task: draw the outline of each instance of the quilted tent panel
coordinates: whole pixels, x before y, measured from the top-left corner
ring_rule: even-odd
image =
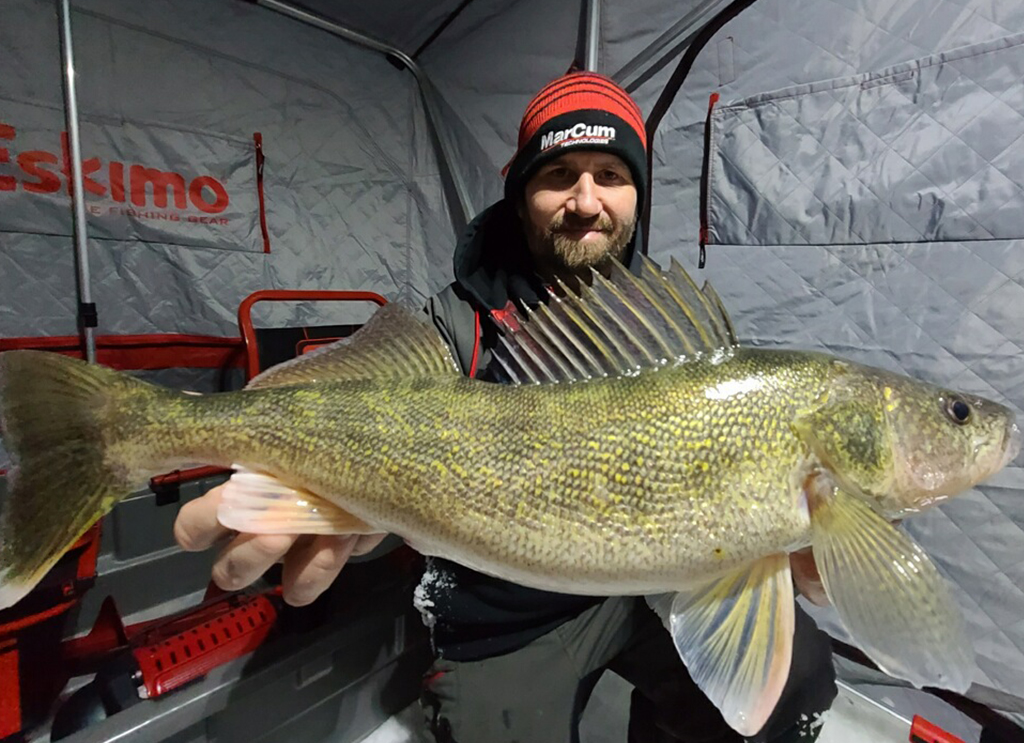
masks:
[[[716,108],[710,118],[709,242],[769,244],[824,244],[1002,239],[1021,237],[1020,203],[1024,189],[1024,33],[917,60],[876,73],[788,88]],[[733,216],[719,218],[718,211],[740,210]]]
[[[818,349],[1004,401],[1019,411],[1024,409],[1024,181],[1019,165],[1024,157],[1024,36],[1016,35],[939,54],[874,73],[792,87],[716,107],[713,114],[708,187],[708,273],[732,313],[742,339],[761,346]],[[978,682],[1024,697],[1024,456],[978,489],[905,523],[955,585],[978,655]]]
[[[84,155],[103,161],[95,183],[107,186],[110,162],[122,163],[128,181],[131,163],[194,177],[212,173],[202,165],[207,156],[243,178],[236,193],[256,234],[208,225],[174,234],[126,234],[91,216],[89,247],[100,334],[177,333],[236,336],[236,310],[243,297],[260,288],[363,289],[416,303],[448,278],[438,255],[451,249],[452,230],[414,79],[380,55],[253,5],[189,0],[130,4],[119,0],[87,0],[72,4]],[[28,117],[0,101],[0,121],[17,129],[15,139],[0,139],[10,162],[0,162],[0,175],[18,178],[18,207],[0,197],[0,262],[0,333],[11,336],[73,335],[76,331],[70,207],[65,193],[28,195],[51,200],[45,225],[27,208],[18,158],[37,150],[60,154],[59,124]],[[0,32],[0,67],[13,73],[0,76],[0,98],[52,112],[62,110],[59,39],[53,7],[30,0],[6,2]],[[354,322],[343,304],[311,306],[277,304],[261,307],[257,323],[270,326]],[[255,210],[253,133],[263,134],[264,190],[270,253],[264,252]],[[119,195],[89,192],[88,205],[108,215]],[[125,136],[139,122],[146,123],[146,140]],[[28,274],[24,267],[41,262],[50,270]],[[165,213],[175,205],[172,188]]]

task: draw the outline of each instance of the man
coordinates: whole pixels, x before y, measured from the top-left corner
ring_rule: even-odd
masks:
[[[602,672],[610,668],[634,685],[628,734],[631,742],[686,741],[741,741],[688,676],[668,634],[642,598],[563,595],[518,586],[441,559],[431,559],[415,598],[431,629],[437,659],[424,681],[423,706],[437,743],[561,743],[578,740],[578,719]],[[646,196],[646,142],[642,114],[627,93],[607,78],[593,73],[572,73],[545,86],[528,106],[520,126],[517,151],[506,169],[505,197],[476,218],[454,252],[454,282],[428,302],[427,311],[467,375],[496,382],[500,376],[489,364],[498,335],[493,316],[517,301],[535,306],[556,278],[571,286],[588,277],[591,268],[605,269],[613,258],[635,268],[637,216]],[[213,576],[224,589],[245,586],[283,556],[285,598],[292,604],[306,604],[329,585],[350,555],[369,551],[380,538],[300,538],[241,535],[220,555]],[[798,610],[792,672],[775,713],[755,741],[811,740],[817,735],[810,721],[829,706],[836,693],[828,639]],[[206,548],[225,533],[215,520],[217,490],[183,508],[175,530],[185,548]],[[814,575],[806,559],[793,562],[796,576]]]

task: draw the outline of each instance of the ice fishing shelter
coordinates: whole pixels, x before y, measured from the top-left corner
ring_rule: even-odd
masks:
[[[576,61],[622,82],[659,126],[654,139],[648,252],[659,263],[675,257],[714,283],[746,344],[823,350],[1024,406],[1024,5],[1013,0],[654,0],[558,3],[541,0],[448,0],[436,3],[309,1],[301,8],[286,2],[76,0],[69,5],[79,137],[71,131],[62,80],[60,4],[47,0],[4,0],[0,16],[0,348],[78,346],[83,266],[75,262],[75,223],[68,199],[76,139],[80,140],[89,301],[95,304],[101,360],[159,370],[162,379],[211,390],[238,347],[235,311],[245,296],[260,289],[360,289],[415,304],[449,280],[452,242],[469,217],[501,196],[500,169],[512,154],[519,116],[534,91]],[[956,586],[978,654],[978,701],[1012,714],[1024,711],[1024,473],[1020,458],[990,484],[906,523]],[[261,325],[290,327],[352,322],[351,310],[308,304],[274,304],[259,314]]]

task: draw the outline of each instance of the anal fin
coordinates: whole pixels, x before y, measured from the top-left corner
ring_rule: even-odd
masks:
[[[752,736],[764,726],[776,705],[789,675],[795,619],[795,606],[788,556],[781,554],[762,559],[749,568],[691,590],[647,597],[648,603],[662,619],[671,634],[678,652],[695,682],[721,712],[727,723],[741,735]]]
[[[382,533],[381,529],[374,527],[330,502],[306,490],[290,486],[270,475],[255,472],[236,466],[236,471],[225,485],[217,518],[223,526],[241,532],[256,534],[369,534]]]

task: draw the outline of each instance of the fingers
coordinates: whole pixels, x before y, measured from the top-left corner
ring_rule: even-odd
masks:
[[[223,590],[238,590],[251,584],[272,566],[283,558],[293,547],[298,537],[294,535],[264,534],[241,534],[226,546],[214,563],[212,570],[212,577],[215,584]]]
[[[174,538],[185,551],[203,551],[233,533],[217,521],[217,510],[221,500],[225,484],[212,489],[202,496],[187,503],[181,508],[174,524]]]
[[[367,554],[375,549],[387,537],[386,533],[377,534],[360,535],[357,540],[351,554],[353,556],[361,556]]]
[[[802,594],[813,604],[820,606],[828,606],[830,602],[824,588],[822,580],[815,563],[811,547],[790,554],[790,560],[791,570],[797,590]]]
[[[283,598],[289,605],[302,606],[311,603],[333,583],[360,541],[360,537],[353,535],[319,535],[314,537],[303,537],[285,562],[282,577]],[[368,535],[374,537],[379,535]]]
[[[311,603],[334,581],[350,556],[368,554],[380,544],[386,534],[327,536],[261,534],[240,534],[230,541],[217,558],[212,569],[212,580],[223,590],[238,590],[251,584],[277,562],[284,562],[282,584],[285,600],[296,607]],[[185,551],[199,551],[207,549],[236,533],[220,524],[216,516],[223,492],[223,485],[182,506],[174,525],[174,537]]]

